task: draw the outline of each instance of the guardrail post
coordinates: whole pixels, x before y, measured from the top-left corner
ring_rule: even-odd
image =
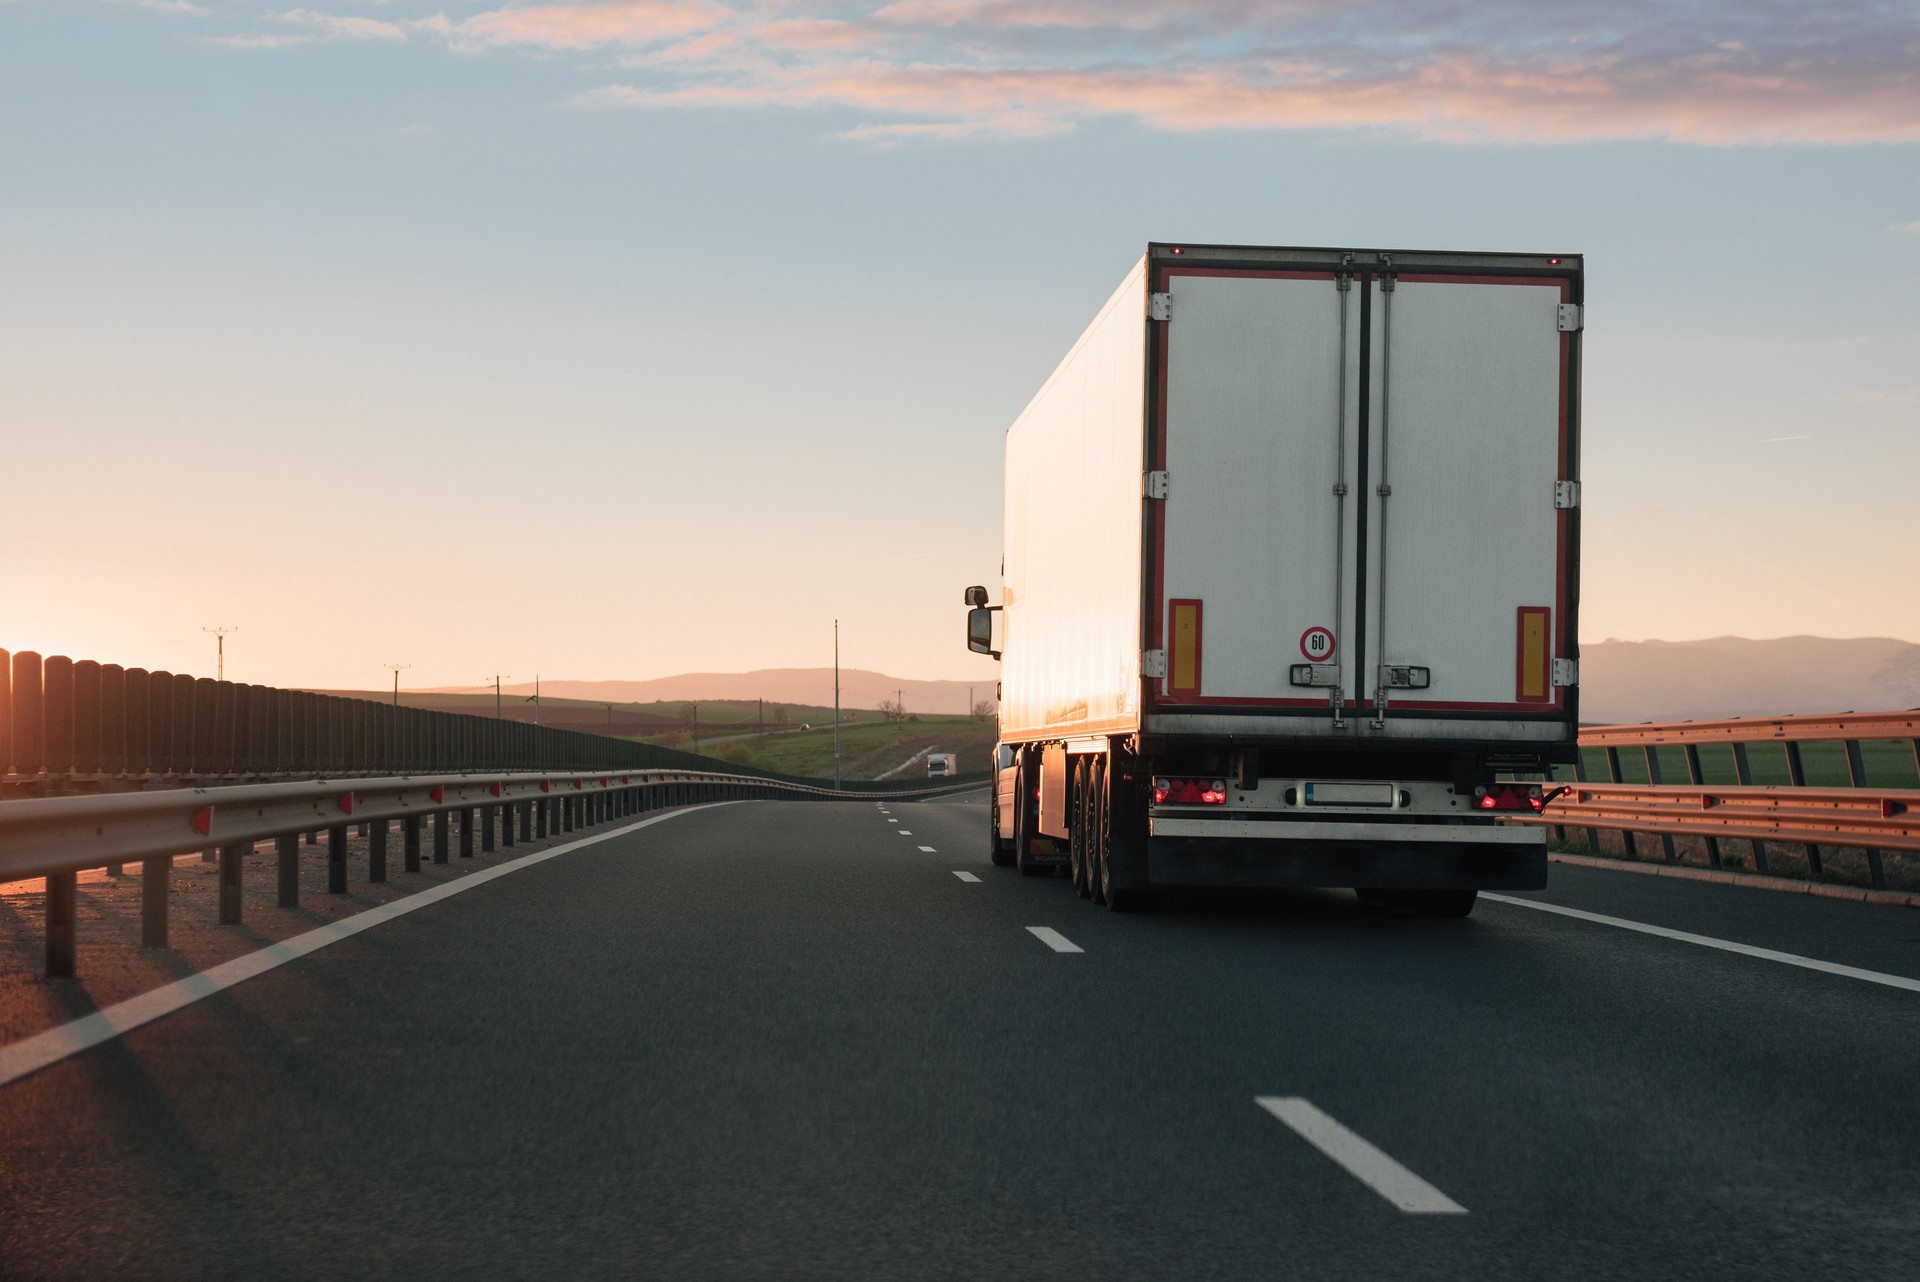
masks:
[[[1797,788],[1806,786],[1805,775],[1800,746],[1797,742],[1789,740],[1783,744],[1788,770],[1790,784]],[[1823,860],[1820,845],[1806,842],[1805,847],[1811,878],[1818,879],[1823,876]]]
[[[1868,787],[1862,751],[1858,740],[1844,740],[1844,745],[1850,785],[1857,788]],[[1870,884],[1873,888],[1880,889],[1886,888],[1882,852],[1875,848],[1866,848],[1864,852],[1868,863]]]
[[[433,818],[433,863],[438,864],[447,864],[449,855],[452,815],[450,810],[435,811]]]
[[[220,925],[239,924],[242,918],[242,880],[244,855],[251,850],[252,842],[227,842],[219,847],[219,903],[218,918]]]
[[[284,908],[296,908],[299,901],[299,833],[280,834],[275,839],[278,881],[277,890],[277,906]]]
[[[531,802],[537,838],[543,840],[549,836],[548,806],[548,798],[542,797]]]
[[[328,828],[328,867],[329,893],[344,895],[347,891],[347,862],[346,855],[349,833],[348,825],[340,824]]]
[[[1744,743],[1736,742],[1730,745],[1735,773],[1736,783],[1742,786],[1750,786],[1752,781],[1749,758]],[[1765,841],[1755,838],[1750,841],[1755,863],[1755,871],[1765,875],[1768,871],[1768,859]]]
[[[1697,745],[1689,743],[1684,746],[1684,756],[1690,783],[1696,787],[1704,785],[1702,766]],[[1710,867],[1717,868],[1722,866],[1721,854],[1718,837],[1708,834],[1704,839]]]
[[[380,819],[366,824],[369,853],[369,883],[384,883],[387,879],[387,861],[390,820]]]
[[[496,806],[488,804],[480,807],[480,848],[482,853],[489,853],[495,850],[495,834]]]
[[[402,817],[403,851],[403,867],[407,873],[418,873],[421,868],[421,815],[409,814]]]
[[[142,948],[167,948],[169,943],[169,895],[172,858],[168,856],[143,859],[141,868],[142,890]]]
[[[517,804],[515,808],[518,812],[517,818],[518,838],[521,842],[528,842],[532,840],[532,818],[533,801],[524,801]]]
[[[517,803],[505,802],[499,807],[500,815],[500,838],[502,848],[511,849],[516,843],[516,834],[515,830]]]
[[[76,924],[77,874],[73,872],[48,874],[45,881],[46,927],[46,975],[50,978],[74,978],[76,971]]]
[[[459,823],[459,856],[465,860],[474,857],[474,824],[475,816],[474,807],[461,807],[458,813]]]
[[[559,822],[559,831],[563,834],[573,831],[573,803],[571,797],[562,797],[560,801],[558,818]]]
[[[1656,786],[1664,783],[1656,746],[1648,743],[1643,749],[1648,783]],[[1671,833],[1659,832],[1664,859],[1669,863],[1676,862],[1677,856],[1674,841]]]

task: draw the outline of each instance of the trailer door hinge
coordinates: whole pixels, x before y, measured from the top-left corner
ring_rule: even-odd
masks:
[[[1166,470],[1150,470],[1143,475],[1143,497],[1149,499],[1166,500],[1170,495],[1170,472]]]
[[[1164,678],[1167,670],[1165,649],[1150,649],[1141,652],[1141,672],[1143,677]]]
[[[1573,509],[1579,507],[1579,483],[1574,481],[1558,480],[1554,484],[1554,508],[1559,509]]]
[[[1577,332],[1583,329],[1583,307],[1578,304],[1565,303],[1557,305],[1556,322],[1557,330],[1561,332]]]
[[[1551,681],[1554,687],[1572,687],[1578,685],[1578,661],[1573,659],[1557,658],[1553,660]]]
[[[1167,321],[1171,320],[1172,297],[1170,292],[1156,292],[1149,295],[1149,303],[1148,314],[1150,319],[1160,321]]]

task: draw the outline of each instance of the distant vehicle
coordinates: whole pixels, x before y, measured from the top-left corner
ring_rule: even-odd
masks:
[[[1577,605],[1582,262],[1578,256],[1152,245],[1006,434],[1004,606],[989,606],[985,587],[967,589],[969,649],[1002,659],[993,856],[1035,876],[1066,865],[1080,894],[1124,911],[1161,886],[1352,887],[1364,898],[1451,917],[1470,913],[1479,889],[1540,889],[1548,868],[1541,827],[1496,824],[1500,813],[1539,813],[1553,795],[1515,778],[1574,760],[1577,725]]]
[[[949,777],[957,775],[957,755],[952,753],[931,753],[927,759],[926,765],[928,777]]]

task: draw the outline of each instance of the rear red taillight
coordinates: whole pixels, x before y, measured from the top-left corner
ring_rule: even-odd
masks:
[[[1545,803],[1540,786],[1536,784],[1497,783],[1476,787],[1474,794],[1474,805],[1478,810],[1513,812],[1521,811],[1542,812]]]
[[[1225,780],[1177,779],[1158,777],[1153,782],[1153,804],[1200,805],[1224,805],[1227,798],[1227,786]]]

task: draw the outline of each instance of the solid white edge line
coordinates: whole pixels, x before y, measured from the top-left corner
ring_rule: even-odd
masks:
[[[1028,926],[1026,930],[1058,953],[1081,953],[1085,951],[1052,928],[1043,926]]]
[[[979,884],[980,878],[973,873],[963,870],[954,870],[953,875],[963,882]]]
[[[1480,897],[1499,903],[1563,916],[1783,964],[1920,993],[1920,980],[1833,963],[1803,956],[1599,914],[1578,909],[1482,891]]]
[[[152,1022],[207,997],[370,928],[534,864],[677,817],[736,802],[720,802],[669,811],[614,829],[521,857],[418,892],[278,942],[107,1007],[89,1015],[0,1048],[0,1087]]]
[[[1415,1214],[1467,1214],[1465,1208],[1304,1098],[1261,1096],[1255,1102],[1363,1183],[1404,1212]]]

